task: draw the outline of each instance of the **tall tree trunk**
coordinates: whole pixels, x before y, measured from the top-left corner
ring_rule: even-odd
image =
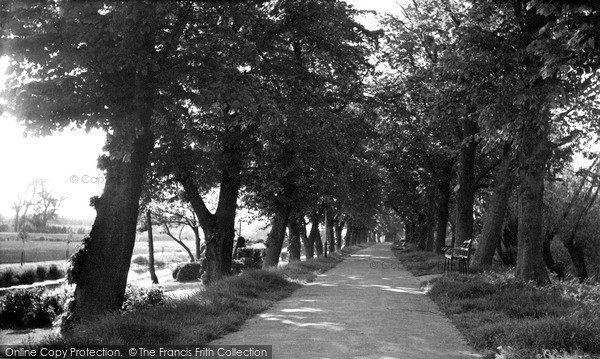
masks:
[[[200,231],[199,227],[193,226],[192,225],[192,230],[194,234],[195,242],[195,246],[196,260],[200,260],[202,256],[203,250],[201,243]]]
[[[147,210],[146,214],[147,218],[148,236],[149,258],[149,269],[151,280],[154,285],[159,283],[155,270],[155,263],[154,252],[153,235],[152,226],[151,211]]]
[[[585,259],[584,246],[578,243],[574,243],[573,240],[565,241],[565,246],[568,251],[573,264],[576,270],[578,278],[582,283],[589,278],[586,264]]]
[[[461,145],[459,152],[458,173],[458,188],[456,192],[456,236],[459,243],[473,238],[473,217],[474,195],[475,190],[474,183],[474,171],[477,143],[473,136],[477,131],[477,124],[467,118],[461,121],[463,143]]]
[[[291,218],[288,223],[289,237],[289,249],[288,247],[290,262],[296,261],[300,261],[301,257],[301,233],[300,235],[301,230],[300,225],[297,218]]]
[[[182,162],[178,164],[177,180],[181,183],[203,230],[206,247],[205,251],[206,271],[203,278],[205,283],[211,283],[231,274],[231,267],[233,247],[235,235],[235,218],[237,206],[237,202],[241,181],[240,177],[243,158],[241,147],[243,134],[239,125],[231,124],[233,115],[226,118],[226,129],[223,135],[223,153],[221,165],[221,176],[219,198],[216,211],[213,215],[206,206],[192,177],[193,175],[186,163]]]
[[[286,207],[282,206],[276,209],[274,216],[271,222],[271,229],[268,235],[266,245],[266,251],[263,263],[263,268],[277,267],[283,244],[290,211]]]
[[[344,247],[348,247],[352,245],[351,241],[352,235],[354,228],[352,224],[352,220],[348,220],[347,223],[347,227],[346,234],[344,238]]]
[[[102,195],[93,202],[97,214],[87,242],[80,251],[79,263],[73,263],[72,270],[75,274],[74,312],[71,312],[69,320],[88,320],[99,314],[119,310],[122,305],[135,240],[140,196],[149,157],[154,145],[154,137],[150,129],[153,98],[147,94],[145,107],[138,114],[144,130],[133,142],[131,155],[128,162],[111,159],[104,160],[107,177]],[[121,134],[116,130],[114,135],[118,138]]]
[[[312,242],[312,238],[306,234],[306,224],[303,218],[299,223],[300,227],[300,233],[301,239],[303,243],[305,254],[306,259],[309,259],[314,257],[314,243]]]
[[[342,232],[345,225],[346,221],[345,219],[341,221],[337,220],[336,220],[334,225],[335,229],[335,236],[336,248],[337,250],[341,250],[342,246],[342,240],[343,242],[342,236]]]
[[[439,174],[436,197],[437,199],[435,209],[435,219],[434,240],[433,251],[440,254],[442,253],[442,249],[446,244],[446,235],[449,216],[449,208],[452,174],[453,160],[447,159],[442,165]]]
[[[336,249],[335,236],[334,234],[335,216],[331,215],[330,211],[329,211],[326,216],[325,225],[325,230],[326,242],[328,245],[329,251],[330,253],[334,253]]]
[[[311,229],[309,235],[309,241],[315,246],[317,256],[322,256],[323,252],[323,246],[319,229],[319,224],[321,216],[321,213],[316,212],[311,215]]]
[[[436,211],[436,203],[434,202],[434,198],[432,198],[429,205],[427,209],[426,224],[425,251],[434,251],[434,248],[436,221],[435,215]]]
[[[496,176],[496,184],[492,194],[490,207],[486,215],[481,240],[474,254],[473,263],[473,267],[487,267],[492,265],[493,258],[501,238],[505,215],[507,210],[513,184],[511,150],[511,146],[507,143],[503,150],[502,161]]]
[[[550,155],[550,146],[547,137],[548,124],[538,124],[537,118],[532,118],[524,124],[522,132],[521,154],[519,170],[520,177],[519,202],[518,247],[516,278],[522,281],[533,281],[537,283],[547,283],[549,279],[543,257],[543,205],[544,179],[546,168]]]

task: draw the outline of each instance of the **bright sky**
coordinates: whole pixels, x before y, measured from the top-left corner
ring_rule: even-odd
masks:
[[[13,118],[5,114],[0,117],[0,166],[2,170],[0,177],[0,213],[9,219],[13,217],[11,206],[17,195],[26,191],[27,185],[37,178],[47,179],[48,189],[57,197],[66,197],[59,211],[60,216],[79,219],[94,219],[95,211],[89,207],[89,197],[102,194],[103,184],[98,184],[98,179],[101,179],[100,171],[96,169],[96,160],[100,154],[104,141],[104,134],[98,130],[87,133],[82,130],[70,129],[44,138],[24,137],[24,128]],[[372,10],[395,13],[400,9],[395,0],[347,0],[347,3],[354,5],[357,9]],[[4,85],[7,57],[0,57],[0,90]],[[376,21],[372,16],[363,20],[369,28],[376,27]]]
[[[102,186],[92,182],[101,174],[96,168],[96,160],[101,152],[104,141],[104,134],[100,131],[94,131],[87,133],[81,130],[67,130],[48,137],[24,137],[24,128],[5,112],[0,118],[0,165],[2,169],[0,177],[0,213],[9,218],[13,217],[12,204],[19,194],[24,194],[28,185],[36,178],[43,178],[47,180],[47,187],[55,197],[66,197],[58,212],[62,216],[80,219],[94,219],[95,211],[89,207],[89,197],[101,194]],[[0,86],[4,86],[6,64],[7,58],[0,58]]]

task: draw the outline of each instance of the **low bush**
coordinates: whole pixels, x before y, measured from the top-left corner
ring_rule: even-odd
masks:
[[[12,269],[8,269],[8,270],[3,271],[0,276],[0,287],[9,287],[15,285],[17,285],[18,281],[16,273]]]
[[[35,280],[37,279],[36,270],[32,268],[28,269],[26,269],[20,272],[17,276],[17,280],[19,285],[28,284],[32,284],[37,281]]]
[[[202,274],[202,262],[192,262],[188,263],[179,264],[173,271],[173,278],[180,282],[195,281],[199,279]]]
[[[18,290],[8,294],[0,300],[0,322],[2,327],[21,328],[33,328],[51,325],[54,319],[63,312],[64,297],[60,295],[43,295],[39,289],[29,289],[27,290]]]
[[[237,248],[237,259],[241,260],[245,268],[254,268],[258,269],[262,268],[262,265],[265,251],[262,249],[247,247],[242,248]]]
[[[27,266],[16,270],[9,268],[3,271],[0,275],[0,287],[9,287],[19,285],[26,285],[47,280],[55,280],[64,277],[65,273],[55,263],[49,266],[45,265],[38,265],[37,267]]]
[[[145,307],[160,305],[164,303],[166,299],[163,288],[158,286],[146,287],[140,287],[131,285],[127,285],[122,308],[125,311],[129,311]]]
[[[42,281],[46,280],[48,272],[48,268],[44,266],[38,266],[36,269],[36,273],[37,279],[38,281]]]
[[[139,266],[148,266],[149,263],[148,259],[144,256],[139,255],[132,260],[133,263],[138,265]]]
[[[65,271],[61,269],[55,264],[50,265],[50,266],[48,270],[47,279],[50,280],[56,280],[65,277]]]

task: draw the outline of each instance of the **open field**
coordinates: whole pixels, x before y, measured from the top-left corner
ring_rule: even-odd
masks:
[[[24,247],[24,262],[28,263],[65,260],[72,254],[76,251],[79,245],[79,241],[68,244],[66,241],[42,241],[26,240],[24,244],[21,241],[11,240],[0,241],[0,264],[19,264],[21,260],[21,252]],[[164,260],[161,256],[165,256],[170,257],[174,254],[181,254],[184,259],[188,255],[181,246],[172,240],[168,239],[166,240],[156,240],[154,244],[156,258],[168,262],[170,261],[166,258]],[[136,241],[133,254],[133,259],[138,255],[148,255],[148,250],[147,243],[140,241]],[[193,253],[196,247],[192,241],[184,242]]]
[[[71,235],[71,240],[78,240],[84,236],[80,234],[53,233],[27,233],[27,240],[36,241],[67,241]],[[0,232],[0,242],[9,241],[21,241],[18,238],[18,233],[10,232]]]

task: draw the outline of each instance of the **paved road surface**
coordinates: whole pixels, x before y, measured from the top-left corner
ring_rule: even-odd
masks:
[[[479,354],[465,344],[458,331],[419,287],[420,280],[404,270],[390,250],[388,243],[381,243],[359,251],[321,276],[314,282],[299,289],[291,296],[279,302],[267,311],[246,322],[239,330],[209,344],[216,345],[273,345],[273,359],[328,358],[369,358],[388,359],[421,358],[426,359],[445,358],[481,358]]]

